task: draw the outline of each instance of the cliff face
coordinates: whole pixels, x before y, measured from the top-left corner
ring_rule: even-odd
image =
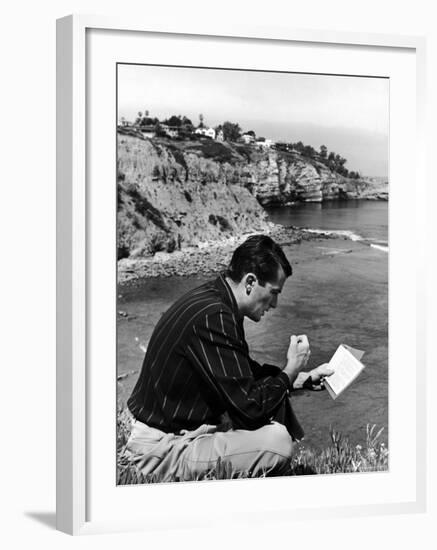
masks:
[[[285,153],[272,150],[264,153],[264,157],[251,163],[252,188],[259,201],[263,205],[284,205],[295,201],[312,202],[321,202],[327,200],[340,199],[344,200],[353,199],[381,199],[386,200],[388,196],[388,186],[386,182],[347,178],[330,170],[322,163],[315,160],[311,160],[294,153]]]
[[[387,198],[387,185],[381,182],[348,179],[327,169],[322,163],[295,154],[272,150],[263,151],[251,146],[223,144],[209,140],[176,142],[166,139],[147,139],[118,133],[118,239],[119,257],[142,257],[160,251],[169,251],[211,240],[267,229],[266,213],[261,205],[283,205],[297,201],[317,201],[356,198]]]
[[[181,152],[151,140],[142,140],[135,137],[118,135],[118,239],[119,257],[139,257],[161,251],[171,251],[187,246],[253,231],[261,231],[267,228],[266,215],[256,198],[248,189],[240,184],[232,165],[205,158],[194,151]]]

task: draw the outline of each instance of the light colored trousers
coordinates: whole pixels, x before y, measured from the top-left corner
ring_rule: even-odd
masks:
[[[203,425],[194,431],[186,431],[181,435],[169,434],[148,426],[134,419],[130,438],[126,446],[126,454],[144,475],[155,475],[158,480],[163,482],[177,479],[181,481],[201,478],[216,467],[218,459],[232,465],[233,478],[243,474],[253,478],[262,475],[285,475],[289,470],[292,451],[292,440],[286,428],[281,424],[273,422],[256,430],[232,430],[225,432],[217,431],[216,426]]]

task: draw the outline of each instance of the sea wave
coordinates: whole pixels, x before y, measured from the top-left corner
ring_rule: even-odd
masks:
[[[371,243],[370,245],[371,247],[387,253],[389,252],[389,247],[386,245],[377,244]]]
[[[317,229],[305,228],[305,231],[310,233],[317,234],[325,234],[337,236],[346,238],[355,242],[360,242],[371,247],[384,252],[388,253],[389,249],[387,240],[385,241],[374,239],[374,240],[366,238],[352,231],[348,230],[329,230]]]
[[[364,239],[363,237],[351,231],[347,230],[331,230],[315,229],[305,228],[305,231],[311,233],[320,234],[337,235],[335,236],[345,237],[353,241],[363,241]]]

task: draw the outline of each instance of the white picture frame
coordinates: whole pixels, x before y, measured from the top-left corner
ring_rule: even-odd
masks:
[[[391,304],[404,286],[410,310],[414,310],[414,341],[409,358],[414,361],[414,413],[412,421],[414,470],[409,478],[405,477],[406,497],[397,496],[389,482],[386,501],[359,500],[338,502],[331,506],[321,503],[314,508],[302,501],[288,504],[279,498],[274,506],[268,506],[269,496],[278,492],[278,482],[287,483],[291,480],[262,480],[265,499],[256,499],[261,487],[257,479],[230,484],[225,482],[140,487],[118,488],[121,503],[129,492],[147,489],[152,490],[156,511],[145,510],[135,516],[101,512],[94,518],[90,511],[96,492],[101,491],[100,501],[108,500],[102,487],[90,489],[94,479],[96,459],[91,450],[95,432],[95,386],[93,364],[97,335],[91,329],[99,302],[93,303],[95,284],[91,255],[102,238],[94,229],[93,222],[96,218],[94,190],[90,184],[97,168],[89,153],[90,135],[87,130],[92,106],[88,84],[95,66],[88,58],[90,49],[98,49],[99,45],[90,38],[94,30],[113,42],[116,35],[129,39],[149,36],[162,42],[187,38],[206,41],[209,47],[218,50],[217,42],[262,47],[313,45],[319,49],[342,48],[344,52],[355,50],[396,53],[399,57],[406,55],[415,68],[414,82],[409,81],[411,93],[406,104],[405,118],[413,125],[416,156],[407,166],[409,175],[415,178],[415,194],[423,193],[425,181],[423,151],[425,40],[419,37],[310,31],[230,25],[226,28],[193,24],[179,28],[174,24],[161,25],[100,17],[75,15],[58,20],[57,25],[57,528],[67,533],[78,534],[119,530],[162,528],[188,524],[194,526],[210,524],[210,515],[220,522],[220,516],[209,510],[209,515],[202,515],[202,510],[194,506],[194,513],[177,515],[175,509],[167,508],[165,517],[159,516],[159,502],[170,499],[176,503],[212,498],[219,508],[227,500],[245,502],[240,515],[236,509],[231,513],[236,521],[251,521],[258,517],[284,519],[292,510],[294,519],[371,514],[411,513],[424,511],[426,500],[426,475],[425,326],[424,303],[425,255],[417,239],[422,221],[416,212],[416,227],[408,242],[413,248],[414,265],[405,268],[395,281],[391,278],[390,298]],[[339,485],[344,485],[344,478],[322,480],[294,479],[295,487],[306,481],[312,489],[328,495]],[[400,414],[402,387],[393,380],[390,415]],[[403,180],[398,170],[400,145],[390,160],[390,180]],[[395,196],[389,212],[392,220],[403,206],[402,199]],[[109,302],[114,289],[115,271],[108,272]],[[170,47],[165,53],[166,61],[177,55]],[[116,224],[110,211],[104,223]],[[110,449],[115,440],[115,434],[106,438]],[[391,124],[402,129],[402,121],[392,119]],[[111,334],[102,327],[103,339]],[[344,75],[351,70],[345,61]],[[392,351],[396,345],[390,333]],[[398,360],[394,350],[391,362]],[[104,248],[111,251],[111,241]],[[107,92],[115,96],[115,89]]]

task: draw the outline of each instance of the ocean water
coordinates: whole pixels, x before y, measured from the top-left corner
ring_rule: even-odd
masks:
[[[347,201],[330,201],[323,203],[302,203],[286,207],[272,207],[266,209],[270,220],[276,223],[287,226],[291,225],[303,228],[336,232],[341,235],[346,235],[355,240],[361,240],[380,247],[388,247],[388,202],[382,201],[358,200],[351,200]]]
[[[285,252],[293,266],[293,275],[284,286],[277,309],[270,311],[259,324],[245,320],[246,335],[252,357],[258,361],[284,365],[290,334],[308,334],[312,351],[310,368],[328,361],[339,344],[344,343],[365,351],[363,362],[366,368],[353,384],[334,402],[326,392],[298,392],[292,396],[293,406],[306,433],[304,445],[319,450],[329,444],[329,431],[331,427],[346,435],[353,444],[364,444],[366,425],[373,424],[384,428],[382,440],[388,443],[388,256],[387,203],[366,201],[351,201],[326,205],[312,204],[269,210],[270,220],[288,225],[340,232],[338,239],[317,239],[286,247]],[[124,314],[119,316],[117,325],[118,373],[123,377],[118,384],[118,400],[123,406],[135,383],[151,333],[162,313],[183,293],[205,281],[206,277],[198,275],[191,277],[172,277],[157,279],[145,279],[134,286],[120,287],[117,309]]]

